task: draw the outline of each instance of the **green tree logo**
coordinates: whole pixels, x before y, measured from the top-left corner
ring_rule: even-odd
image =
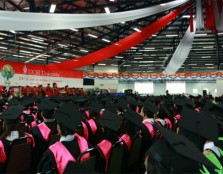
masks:
[[[1,73],[2,77],[6,80],[5,81],[4,83],[9,85],[10,83],[9,79],[13,77],[15,73],[11,65],[6,64],[6,65],[3,66]]]

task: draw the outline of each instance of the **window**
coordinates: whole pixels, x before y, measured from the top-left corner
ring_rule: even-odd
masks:
[[[198,89],[193,89],[193,93],[196,94],[198,93]]]
[[[180,94],[185,93],[185,85],[186,87],[185,82],[167,82],[166,85],[166,90],[168,90],[170,94]]]
[[[145,83],[139,82],[135,82],[135,91],[139,93],[140,94],[152,94],[154,89],[153,88],[153,83],[151,82],[143,82]]]

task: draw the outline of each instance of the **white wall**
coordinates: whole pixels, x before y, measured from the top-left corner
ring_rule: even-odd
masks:
[[[219,96],[219,94],[215,93],[215,89],[217,88],[217,84],[215,81],[214,83],[208,82],[196,82],[192,83],[190,82],[186,82],[186,89],[185,94],[190,94],[195,95],[195,96],[199,94],[202,95],[204,89],[208,89],[209,92],[214,96]],[[162,83],[159,81],[155,82],[154,83],[154,91],[153,95],[165,95],[166,93],[166,83],[164,82]],[[122,92],[126,89],[132,89],[134,92],[134,82],[119,82],[118,85],[118,92]],[[193,93],[193,89],[197,89],[198,93],[197,94]],[[222,91],[223,93],[223,79],[222,81],[218,83],[221,83]]]
[[[223,94],[223,79],[217,79],[216,81],[217,95],[220,96]]]

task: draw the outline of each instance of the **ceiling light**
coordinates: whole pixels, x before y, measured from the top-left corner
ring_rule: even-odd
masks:
[[[136,60],[140,60],[144,58],[142,58],[133,58]]]
[[[69,47],[67,45],[61,44],[56,44],[62,47]]]
[[[143,49],[147,50],[145,49],[151,49],[149,50],[153,49],[152,50],[156,48],[150,47],[146,47]]]
[[[109,0],[112,2],[114,2],[114,0]]]
[[[132,66],[130,65],[122,65],[125,66]]]
[[[206,36],[208,34],[206,33],[198,33],[200,34],[195,34],[195,36]]]
[[[196,64],[189,64],[187,65],[194,66],[198,64]]]
[[[155,37],[158,36],[154,34],[151,36]]]
[[[11,56],[18,57],[23,57],[25,56],[17,55],[13,55]]]
[[[107,14],[111,13],[110,12],[109,8],[107,7],[104,8]]]
[[[106,42],[110,42],[112,41],[105,39],[101,39]]]
[[[105,66],[107,64],[101,64],[103,63],[97,65],[101,66]]]
[[[30,54],[28,53],[32,53],[31,52],[23,50],[20,50],[20,52],[26,53]]]
[[[54,13],[54,12],[56,8],[56,4],[51,4],[50,9],[49,13],[50,11],[50,13]]]
[[[136,53],[134,54],[140,55],[143,53]]]
[[[120,23],[125,24],[125,21],[122,21],[124,22],[122,22]]]
[[[90,52],[87,50],[82,49],[79,51],[86,52]]]
[[[212,46],[206,46],[202,48],[204,48],[209,49],[210,47],[210,49],[214,47]]]
[[[166,35],[166,37],[177,37],[179,35],[175,34],[168,34],[170,35]]]
[[[162,49],[173,49],[173,47],[165,47]]]
[[[216,67],[207,67],[205,68],[213,69]]]
[[[213,64],[204,64],[208,66],[208,65],[212,66],[210,65],[215,65]]]
[[[167,4],[160,4],[161,6],[165,6]]]
[[[137,49],[137,47],[131,47],[131,49]]]
[[[79,30],[74,28],[70,28],[70,30],[75,31],[79,31]]]
[[[113,66],[117,66],[119,65],[113,64],[110,65]]]
[[[133,28],[135,31],[140,32],[141,32],[141,30],[137,28]]]
[[[182,18],[190,18],[190,15],[183,15]],[[194,15],[193,16],[194,18]]]
[[[0,49],[7,49],[7,47],[1,47],[0,45]]]
[[[203,56],[200,58],[211,58],[211,56]]]
[[[62,63],[59,61],[52,61],[55,63]]]
[[[121,56],[115,56],[115,58],[124,58]]]
[[[219,35],[223,35],[223,33],[216,33]]]
[[[17,33],[13,30],[8,30],[12,33],[14,34]]]
[[[149,66],[147,65],[137,65],[142,67],[143,66]]]
[[[88,34],[88,36],[95,38],[98,38],[98,36],[92,34]]]
[[[117,43],[115,43],[115,45],[120,45]]]

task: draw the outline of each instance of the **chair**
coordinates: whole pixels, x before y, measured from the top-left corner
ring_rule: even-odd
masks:
[[[33,150],[32,143],[32,139],[29,137],[24,137],[15,140],[12,142],[11,147],[6,165],[6,173],[20,173],[31,172],[32,170],[32,148]]]
[[[87,159],[83,161],[81,161],[82,156],[87,153],[92,153],[97,149],[93,148],[91,148],[83,152],[78,156],[77,160],[81,165],[82,166],[83,166],[90,170],[94,171],[95,169],[96,160],[96,156],[95,155],[91,155],[90,158]]]
[[[128,168],[130,168],[136,164],[140,159],[141,152],[142,142],[142,136],[141,138],[139,134],[137,134],[134,138],[132,143],[132,147],[129,155],[128,164],[127,163]]]
[[[60,135],[52,135],[51,134],[50,139],[48,143],[48,147],[54,144],[58,141],[59,141],[60,137]]]
[[[123,142],[121,141],[117,141],[117,142],[113,144],[112,149],[110,156],[108,167],[107,173],[122,173],[123,164],[123,160],[125,148],[125,146],[121,144]]]

